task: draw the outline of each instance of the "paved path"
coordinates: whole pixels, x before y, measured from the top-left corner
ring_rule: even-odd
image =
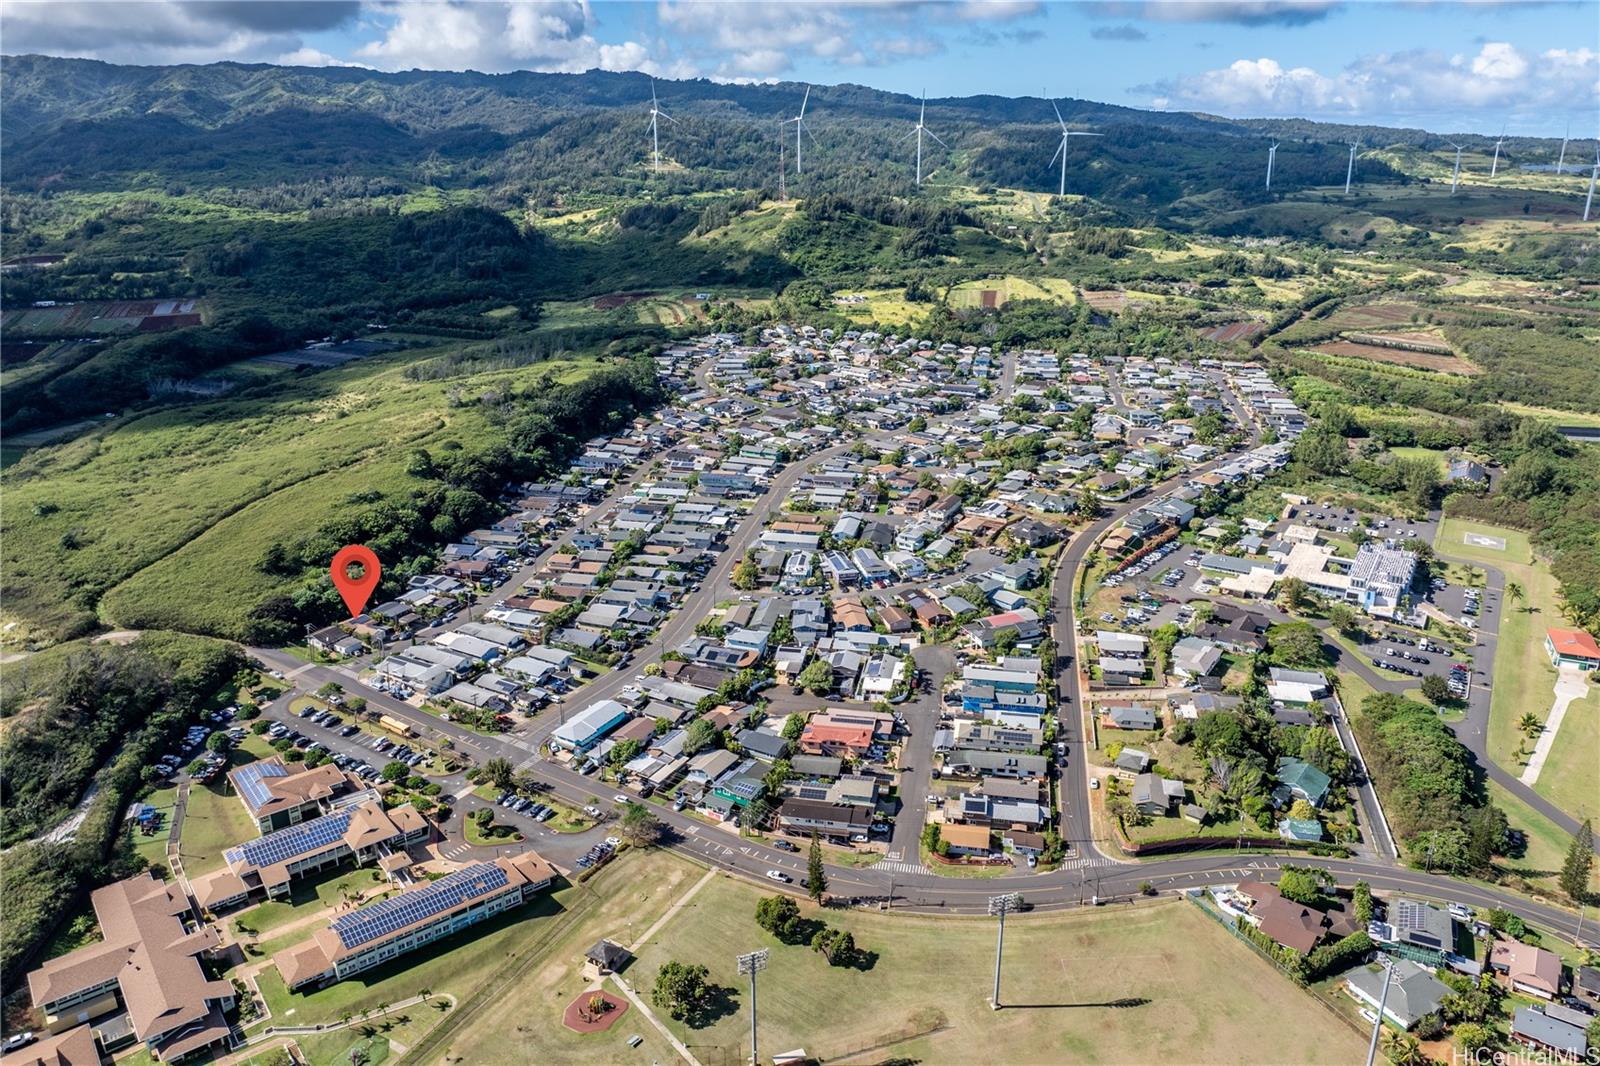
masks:
[[[662,927],[679,913],[703,887],[717,876],[717,870],[708,870],[703,877],[692,886],[654,923],[637,938],[629,947],[631,952],[637,955],[641,947],[647,943]]]
[[[1589,690],[1581,671],[1572,667],[1562,666],[1554,687],[1555,699],[1550,713],[1538,737],[1534,751],[1520,779],[1524,785],[1531,786],[1535,784],[1556,738],[1569,706],[1573,701],[1584,698]]]
[[[611,974],[610,978],[629,1000],[634,1007],[650,1022],[673,1047],[685,1061],[693,1066],[703,1066],[693,1054],[657,1017],[646,1003],[619,974]]]

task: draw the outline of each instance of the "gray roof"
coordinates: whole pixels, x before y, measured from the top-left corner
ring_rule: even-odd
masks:
[[[1549,1016],[1531,1007],[1521,1007],[1516,1010],[1513,1021],[1512,1035],[1529,1037],[1543,1045],[1575,1055],[1582,1055],[1587,1047],[1585,1028]]]
[[[1438,1008],[1443,997],[1449,992],[1449,988],[1437,979],[1423,966],[1408,959],[1397,959],[1393,961],[1394,973],[1385,1003],[1386,1012],[1404,1020],[1407,1025]],[[1381,998],[1384,976],[1381,969],[1375,970],[1363,965],[1348,971],[1345,975],[1346,981],[1370,995],[1375,1003]]]

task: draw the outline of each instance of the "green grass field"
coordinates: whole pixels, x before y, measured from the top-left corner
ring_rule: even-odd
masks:
[[[1517,723],[1524,713],[1533,713],[1542,723],[1550,713],[1557,674],[1544,651],[1545,628],[1566,625],[1558,610],[1557,584],[1546,565],[1532,555],[1527,533],[1449,518],[1442,523],[1434,545],[1438,553],[1494,566],[1524,589],[1525,599],[1515,604],[1507,596],[1500,615],[1498,645],[1494,665],[1488,741],[1491,758],[1507,769],[1520,774],[1528,758],[1517,751],[1532,751],[1532,743],[1517,732]],[[1600,688],[1591,685],[1588,696],[1570,707],[1534,789],[1576,818],[1600,815],[1600,802],[1594,787],[1595,767],[1600,765]],[[1499,551],[1463,542],[1468,532],[1503,538],[1507,547]]]
[[[747,983],[735,973],[735,952],[768,948],[772,957],[761,978],[761,1039],[764,1049],[804,1047],[809,1056],[832,1062],[1008,1063],[1111,1062],[1350,1062],[1361,1057],[1360,1037],[1193,906],[1175,901],[1138,908],[1012,918],[1008,931],[1002,1000],[1013,1006],[997,1013],[989,1008],[995,925],[984,919],[819,911],[803,903],[802,912],[851,931],[858,947],[878,954],[870,970],[834,968],[810,948],[782,945],[755,926],[752,910],[764,893],[757,886],[719,875],[644,948],[626,976],[638,988],[649,989],[655,971],[668,959],[705,964],[714,983],[728,988],[735,1009],[699,1031],[669,1023],[706,1066],[738,1063],[748,1057]]]
[[[219,869],[224,865],[223,852],[228,848],[259,835],[254,820],[249,817],[239,799],[225,791],[219,780],[211,785],[190,787],[179,849],[185,872],[191,878]]]
[[[95,610],[110,624],[135,628],[167,627],[238,637],[247,612],[286,581],[256,567],[269,543],[293,539],[332,520],[352,495],[375,491],[403,496],[422,482],[405,472],[406,455],[414,448],[479,442],[492,432],[479,408],[452,406],[447,397],[455,388],[475,392],[556,370],[563,378],[585,374],[595,365],[586,360],[430,382],[408,380],[401,361],[373,359],[275,384],[254,394],[171,409],[31,453],[5,470],[4,554],[0,569],[7,591],[2,621],[21,623],[8,637],[55,631]]]

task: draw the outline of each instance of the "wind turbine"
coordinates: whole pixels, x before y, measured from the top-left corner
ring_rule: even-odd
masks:
[[[1052,99],[1052,107],[1061,129],[1061,139],[1056,153],[1051,159],[1052,165],[1060,156],[1060,178],[1059,195],[1065,196],[1065,180],[1067,161],[1067,150],[1070,138],[1075,136],[1096,137],[1103,136],[1103,134],[1069,130],[1060,114],[1058,107]]]
[[[651,134],[654,160],[654,172],[659,173],[660,167],[659,134],[658,119],[665,119],[677,126],[678,123],[659,107],[652,77],[651,82],[651,101],[649,130]]]
[[[924,89],[918,121],[912,132],[904,139],[910,139],[911,134],[916,136],[916,145],[915,184],[920,187],[922,177],[921,170],[922,158],[922,138],[925,133],[935,141],[948,149],[948,145],[929,129],[925,125],[925,111],[926,103]]]
[[[1556,173],[1559,177],[1563,172],[1565,154],[1570,136],[1570,118],[1567,123],[1566,131],[1564,134]]]
[[[1456,151],[1452,181],[1452,195],[1456,194],[1459,179],[1461,160],[1461,155],[1464,145],[1451,142]]]
[[[1265,188],[1270,191],[1275,155],[1279,145],[1275,143],[1270,146],[1267,166]]]
[[[1347,196],[1350,191],[1356,154],[1359,148],[1359,139],[1350,144],[1349,160],[1347,168],[1347,174],[1344,191]]]
[[[1596,161],[1592,170],[1585,206],[1583,221],[1588,222],[1590,218],[1590,212],[1593,201],[1597,179],[1600,179],[1600,146],[1597,146],[1596,155]]]
[[[1491,170],[1491,179],[1495,177],[1497,172],[1498,162],[1500,155],[1500,150],[1504,140],[1504,127],[1503,125],[1502,133],[1495,143],[1495,150]]]
[[[809,84],[805,92],[800,109],[796,116],[785,121],[783,124],[794,123],[796,127],[796,171],[797,175],[803,172],[801,142],[802,130],[806,136],[811,136],[815,146],[815,139],[804,122],[804,113],[809,97]]]

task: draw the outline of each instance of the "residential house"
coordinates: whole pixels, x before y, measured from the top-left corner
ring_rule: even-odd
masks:
[[[1344,987],[1347,993],[1376,1014],[1381,1002],[1384,1018],[1403,1029],[1408,1030],[1424,1017],[1437,1011],[1450,989],[1423,966],[1408,958],[1394,961],[1394,973],[1388,980],[1388,991],[1384,993],[1385,975],[1381,967],[1364,965],[1355,967],[1345,974]]]
[[[1497,939],[1492,947],[1488,958],[1489,968],[1505,976],[1508,984],[1514,992],[1548,1000],[1555,999],[1561,995],[1563,984],[1562,961],[1553,952],[1509,939]]]
[[[1134,807],[1142,813],[1155,816],[1169,815],[1174,804],[1182,801],[1186,791],[1183,781],[1168,779],[1148,771],[1135,777],[1131,794],[1131,800]]]

